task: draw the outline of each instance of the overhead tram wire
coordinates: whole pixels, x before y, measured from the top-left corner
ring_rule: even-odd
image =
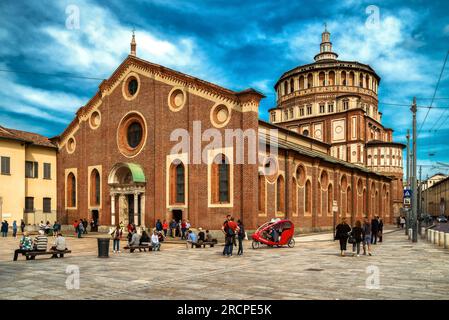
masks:
[[[418,137],[427,119],[436,97],[436,96],[439,86],[442,76],[444,72],[447,61],[449,54],[449,50],[448,50],[445,57],[444,61],[435,89],[430,105],[430,106],[422,123],[418,131]],[[438,121],[442,118],[438,118],[437,123]]]

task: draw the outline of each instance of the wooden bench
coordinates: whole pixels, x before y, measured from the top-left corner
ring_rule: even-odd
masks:
[[[145,253],[147,248],[150,251],[152,251],[152,246],[150,245],[140,245],[138,246],[125,246],[124,249],[126,250],[130,250],[131,253],[135,251],[137,249],[139,249],[139,252],[141,252],[141,248],[142,250],[143,248]]]
[[[50,255],[52,256],[56,254],[63,258],[65,253],[66,254],[71,253],[71,251],[70,250],[58,251],[52,251],[54,250],[46,251],[39,251],[32,250],[28,251],[25,251],[19,252],[21,255],[26,257],[26,260],[35,260],[36,255],[37,256],[44,255]],[[17,256],[15,254],[14,259],[15,262],[17,260]]]
[[[190,242],[187,242],[187,246],[188,248],[189,243],[191,244],[191,248],[195,248],[193,247],[200,248],[204,248],[208,245],[210,247],[214,247],[215,244],[217,244],[217,241],[210,241],[212,242],[204,241],[200,241],[196,243]]]

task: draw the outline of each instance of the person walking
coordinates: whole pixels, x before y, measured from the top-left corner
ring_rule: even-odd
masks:
[[[85,219],[83,221],[83,227],[84,231],[83,229],[83,234],[88,234],[87,229],[88,225],[88,221],[89,220]]]
[[[164,235],[164,237],[167,237],[168,226],[168,222],[165,220],[164,219],[162,226],[163,231]]]
[[[243,240],[245,237],[245,229],[243,224],[241,220],[238,220],[237,223],[239,229],[238,234],[238,245],[239,243],[238,251],[237,255],[243,255]]]
[[[21,233],[23,234],[25,229],[25,223],[23,219],[21,219],[21,226],[20,224],[21,229]]]
[[[156,231],[158,232],[162,232],[163,228],[163,226],[160,220],[161,219],[157,219],[157,221],[155,225]]]
[[[363,247],[364,255],[368,254],[367,253],[367,249],[368,249],[368,253],[370,256],[372,255],[371,250],[371,225],[370,225],[368,217],[364,217],[364,222],[362,226],[363,234]]]
[[[176,235],[176,232],[175,234],[176,230],[177,224],[175,220],[173,219],[170,224],[170,235],[173,239]]]
[[[119,224],[116,227],[111,234],[111,235],[113,239],[113,253],[120,253],[120,240],[122,236],[122,229]]]
[[[377,238],[378,228],[379,224],[378,217],[374,216],[372,220],[371,221],[371,244],[377,245]]]
[[[181,225],[181,240],[185,240],[186,239],[186,235],[187,225],[185,220],[182,220]]]
[[[78,224],[77,232],[78,230],[77,236],[78,238],[82,238],[82,236],[80,235],[82,235],[84,230],[83,221],[81,218],[80,221]]]
[[[79,224],[77,220],[75,220],[73,224],[73,226],[75,230],[75,236],[77,236],[78,232],[78,226]]]
[[[352,228],[351,232],[351,236],[352,236],[354,240],[353,245],[353,257],[355,254],[358,258],[360,255],[360,251],[361,243],[363,240],[363,232],[362,225],[360,220],[357,220],[354,227]]]
[[[404,228],[406,221],[403,215],[402,217],[401,215],[400,220],[401,229],[405,229]]]
[[[159,237],[158,232],[156,229],[153,233],[153,235],[151,237],[151,242],[152,250],[155,251],[160,251],[160,247],[161,245],[159,241]]]
[[[4,220],[4,222],[2,222],[1,229],[2,237],[7,237],[7,236],[9,225],[7,221],[8,220]]]
[[[380,217],[379,219],[378,232],[379,241],[381,244],[383,237],[383,221]]]
[[[18,228],[16,220],[14,220],[13,223],[12,227],[13,233],[13,237],[16,238],[17,238],[17,232]]]
[[[349,233],[351,232],[351,228],[346,222],[346,218],[342,218],[341,223],[337,225],[335,239],[339,240],[340,246],[341,256],[345,256],[345,252],[347,249],[347,241],[349,237]]]

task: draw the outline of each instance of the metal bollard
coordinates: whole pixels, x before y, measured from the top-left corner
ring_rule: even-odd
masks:
[[[425,227],[421,227],[421,238],[424,239],[426,238],[426,228]]]
[[[433,243],[434,241],[435,230],[430,229],[430,243]]]
[[[432,230],[431,229],[427,229],[427,241],[431,241],[431,232]]]
[[[408,238],[410,241],[413,237],[413,230],[414,229],[410,228],[408,230]]]

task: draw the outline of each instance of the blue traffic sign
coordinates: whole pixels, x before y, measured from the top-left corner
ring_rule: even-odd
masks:
[[[404,189],[404,198],[410,198],[412,195],[412,190],[408,189]]]

